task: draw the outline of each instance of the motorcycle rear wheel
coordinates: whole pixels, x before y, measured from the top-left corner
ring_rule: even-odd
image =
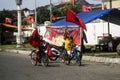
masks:
[[[82,53],[78,51],[76,57],[76,64],[79,66],[81,66],[82,54]]]

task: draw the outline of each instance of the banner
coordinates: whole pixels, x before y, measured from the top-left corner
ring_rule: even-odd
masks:
[[[62,46],[62,45],[64,42],[64,34],[67,29],[67,33],[68,32],[70,36],[72,36],[75,43],[76,44],[80,44],[80,32],[79,27],[72,27],[74,28],[68,27],[66,27],[62,28],[64,27],[60,28],[55,28],[47,27],[47,28],[44,38],[48,39],[49,40],[54,44],[58,46]]]

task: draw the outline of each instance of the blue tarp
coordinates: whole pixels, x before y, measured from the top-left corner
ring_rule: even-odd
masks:
[[[111,9],[102,10],[98,10],[89,12],[81,12],[77,14],[84,22],[85,24],[93,21],[94,20],[99,18],[107,14],[113,10],[115,10],[111,8]],[[63,19],[51,24],[50,26],[54,26],[52,27],[57,26],[75,26],[76,24],[70,22],[66,22],[66,18]]]

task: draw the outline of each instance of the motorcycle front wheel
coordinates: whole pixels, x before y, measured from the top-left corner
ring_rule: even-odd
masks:
[[[37,65],[38,61],[38,57],[36,51],[37,50],[33,50],[30,55],[31,59],[31,63],[35,66]]]

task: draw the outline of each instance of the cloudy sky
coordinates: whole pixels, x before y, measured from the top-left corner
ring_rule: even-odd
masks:
[[[15,10],[17,8],[16,5],[15,0],[1,0],[0,3],[0,10],[6,9],[11,10]],[[22,7],[23,8],[34,9],[35,7],[35,0],[23,0],[21,8]],[[50,3],[50,0],[36,0],[36,6],[42,6],[46,5]],[[88,1],[90,3],[95,3],[93,4],[97,3],[95,4],[100,3],[101,3],[101,0],[85,0]],[[51,0],[53,4],[56,4],[60,2],[62,0]]]

